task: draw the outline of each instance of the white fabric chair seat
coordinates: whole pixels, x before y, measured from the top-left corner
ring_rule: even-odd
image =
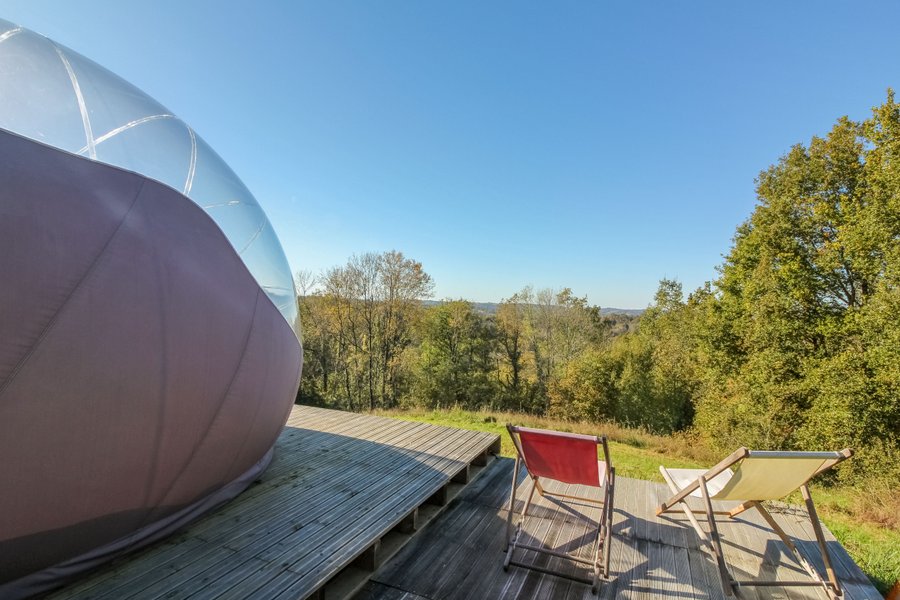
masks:
[[[707,473],[707,469],[669,469],[664,467],[660,467],[660,471],[665,471],[678,490],[682,490],[691,484],[697,481],[699,477]],[[712,479],[707,481],[707,488],[711,497],[715,497],[718,493],[722,491],[733,475],[731,469],[727,469],[722,472]],[[690,496],[701,498],[702,493],[698,486],[698,489],[691,493]]]
[[[598,475],[599,473],[598,482],[598,487],[602,488],[606,485],[607,477],[607,466],[605,461],[598,460]]]

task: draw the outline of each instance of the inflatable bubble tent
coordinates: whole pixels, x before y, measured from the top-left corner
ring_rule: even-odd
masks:
[[[24,597],[64,583],[75,574],[164,536],[238,494],[265,469],[294,399],[303,361],[296,295],[289,266],[273,228],[255,198],[222,159],[184,122],[138,89],[72,50],[0,19],[0,453],[0,482],[0,597]]]

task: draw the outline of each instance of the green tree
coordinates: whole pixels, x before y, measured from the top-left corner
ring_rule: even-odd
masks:
[[[575,296],[570,288],[565,288],[559,291],[544,289],[534,292],[529,286],[514,296],[522,311],[524,325],[523,330],[527,359],[533,375],[530,388],[531,411],[543,414],[550,409],[550,390],[564,366],[602,338],[603,327],[598,308],[588,305],[586,298]]]
[[[414,396],[431,408],[444,408],[453,406],[474,409],[492,405],[497,390],[492,375],[495,368],[493,363],[494,337],[488,320],[473,310],[472,303],[461,300],[444,302],[428,309],[422,321],[421,342],[418,351],[418,365]]]
[[[535,358],[529,339],[530,326],[528,305],[533,299],[531,288],[526,289],[502,301],[499,305],[494,319],[497,354],[496,364],[497,370],[497,379],[501,388],[498,400],[500,408],[524,412],[531,412],[539,402],[535,401],[537,385]]]
[[[694,394],[699,387],[695,336],[692,331],[694,326],[695,302],[689,305],[684,302],[681,283],[665,279],[660,282],[654,304],[642,315],[637,331],[611,339],[602,346],[594,345],[564,367],[563,374],[551,389],[554,412],[564,416],[583,419],[611,419],[628,426],[647,428],[656,432],[667,433],[687,428],[692,423]]]
[[[573,419],[596,422],[620,420],[621,415],[619,383],[625,363],[621,356],[607,348],[603,349],[592,347],[565,365],[559,377],[554,383],[550,391],[551,402],[555,414]]]
[[[697,427],[721,447],[738,444],[771,447],[835,447],[852,444],[863,448],[898,438],[897,383],[899,374],[891,347],[882,341],[893,337],[898,327],[895,298],[897,286],[892,274],[900,233],[900,111],[890,91],[886,103],[874,109],[872,118],[860,124],[841,117],[825,138],[814,137],[807,148],[797,144],[779,162],[760,174],[757,185],[758,205],[749,220],[739,227],[712,294],[707,295],[700,310],[698,347],[703,353],[704,380],[697,407]]]
[[[345,265],[329,269],[318,280],[320,290],[313,294],[305,294],[300,303],[305,330],[308,368],[301,383],[301,396],[307,400],[326,402],[330,405],[355,410],[394,406],[406,392],[411,380],[403,357],[412,344],[412,333],[422,313],[421,299],[429,297],[434,284],[419,262],[407,258],[400,252],[390,251],[379,254],[371,253],[351,257]]]

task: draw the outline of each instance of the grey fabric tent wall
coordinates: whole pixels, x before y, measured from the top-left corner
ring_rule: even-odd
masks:
[[[290,326],[258,285],[219,228],[199,206],[173,189],[142,176],[62,152],[0,129],[0,483],[0,597],[22,596],[60,584],[71,574],[154,539],[240,492],[267,465],[275,439],[286,421],[299,381],[303,350]]]

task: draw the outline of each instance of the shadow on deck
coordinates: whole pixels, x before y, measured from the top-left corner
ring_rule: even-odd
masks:
[[[273,463],[256,483],[234,500],[162,542],[105,566],[47,597],[57,599],[189,599],[347,597],[360,587],[385,556],[389,556],[431,515],[435,515],[499,447],[499,439],[494,435],[350,413],[297,406],[278,440]]]
[[[596,598],[688,598],[725,600],[714,559],[700,547],[698,536],[681,512],[657,517],[654,509],[670,495],[665,485],[619,477],[617,483],[611,559],[612,580],[602,584],[597,596],[592,595],[589,585],[516,567],[503,571],[506,517],[513,461],[501,458],[453,502],[446,511],[376,573],[355,600],[387,600],[542,599],[590,600]],[[800,581],[809,578],[782,543],[754,510],[720,526],[732,574],[738,579],[769,578]],[[588,559],[594,541],[583,518],[597,520],[599,510],[587,504],[573,505],[572,511],[552,499],[537,497],[525,525],[526,543],[575,554]],[[877,600],[881,596],[830,533],[826,531],[829,550],[848,600]],[[805,512],[794,506],[773,511],[776,519],[799,543],[800,552],[822,570],[815,539]],[[827,600],[827,595],[817,587],[743,587],[737,598],[744,600],[795,599]],[[517,554],[517,558],[572,575],[590,577],[587,568],[535,553]],[[558,492],[597,497],[597,489],[559,485],[554,486]],[[524,473],[518,498],[525,498]]]
[[[680,513],[656,517],[655,507],[669,495],[664,485],[618,477],[611,558],[612,579],[593,597],[588,585],[515,567],[502,571],[506,511],[513,460],[490,460],[490,454],[499,451],[499,439],[494,435],[384,418],[297,406],[277,443],[275,459],[262,478],[236,499],[164,541],[111,563],[47,597],[55,599],[295,599],[312,598],[370,600],[439,600],[645,598],[724,599],[714,561],[701,548],[696,534]],[[802,579],[806,575],[753,510],[720,527],[729,561],[738,578]],[[539,499],[524,530],[531,543],[588,556],[593,542],[583,518],[597,519],[596,507],[576,504],[571,510],[549,499]],[[826,531],[829,547],[848,600],[875,600],[881,597],[835,539]],[[801,508],[785,507],[775,515],[787,532],[799,539],[801,552],[821,569],[811,528]],[[818,588],[741,588],[740,600],[827,599]],[[516,557],[577,575],[574,565],[532,553]],[[573,485],[559,491],[589,496],[596,491]]]

